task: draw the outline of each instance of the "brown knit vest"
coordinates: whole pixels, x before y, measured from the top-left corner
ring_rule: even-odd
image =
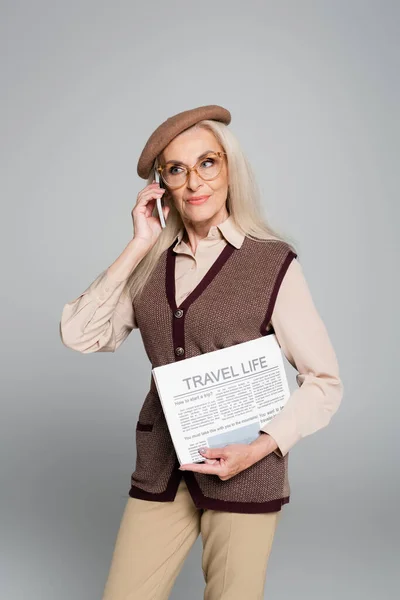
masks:
[[[274,332],[270,320],[280,284],[291,261],[297,256],[286,242],[274,240],[258,241],[245,237],[242,245],[239,249],[228,243],[200,282],[178,308],[175,301],[175,278],[174,274],[176,254],[172,249],[175,243],[162,253],[157,264],[142,293],[134,302],[135,313],[147,355],[153,367],[162,365],[251,340]],[[216,475],[178,470],[179,464],[152,376],[150,387],[141,409],[136,427],[136,467],[131,477],[129,496],[154,501],[173,501],[180,481],[183,476],[196,507],[243,513],[262,513],[280,510],[282,505],[289,502],[290,490],[288,478],[288,452],[282,459],[273,452],[228,480],[223,481]]]

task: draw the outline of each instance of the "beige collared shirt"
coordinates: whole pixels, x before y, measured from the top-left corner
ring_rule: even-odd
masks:
[[[325,326],[315,306],[298,259],[293,259],[289,265],[278,292],[271,320],[279,344],[286,358],[298,372],[296,379],[299,387],[292,392],[282,411],[261,429],[273,437],[278,445],[277,456],[283,456],[302,438],[326,426],[338,408],[343,395],[343,387],[339,374],[338,362]],[[115,281],[105,269],[83,293],[63,307],[60,324],[60,336],[66,346],[82,353],[116,351],[133,329],[138,328],[131,300],[124,289],[125,281]],[[204,276],[228,242],[240,249],[244,236],[236,227],[231,215],[224,222],[210,228],[207,236],[199,241],[195,254],[183,239],[184,229],[180,231],[174,249],[177,255],[175,268],[176,294],[176,303],[178,307]]]

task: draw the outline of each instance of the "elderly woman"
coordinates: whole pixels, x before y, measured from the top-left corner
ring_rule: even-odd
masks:
[[[60,324],[61,339],[66,346],[82,353],[116,351],[133,329],[139,329],[152,368],[265,336],[275,334],[284,355],[297,371],[298,388],[291,394],[282,411],[261,427],[254,442],[199,450],[204,462],[179,465],[153,377],[139,414],[136,429],[137,458],[102,600],[167,600],[182,565],[199,533],[203,543],[202,566],[205,582],[204,600],[255,600],[263,597],[268,559],[283,504],[289,503],[288,452],[299,440],[326,426],[339,406],[343,392],[336,356],[324,325],[316,309],[293,246],[274,231],[263,216],[252,170],[229,126],[231,115],[224,107],[209,105],[181,112],[163,122],[150,136],[138,161],[137,172],[148,184],[140,191],[132,212],[134,235],[118,258],[78,297],[64,306]],[[163,198],[164,229],[156,212],[156,198]],[[160,186],[154,179],[156,171],[160,174]]]

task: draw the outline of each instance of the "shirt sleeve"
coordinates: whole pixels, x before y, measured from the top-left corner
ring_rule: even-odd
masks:
[[[115,352],[134,328],[138,328],[134,313],[133,303],[126,285],[126,280],[117,281],[110,276],[107,269],[100,274],[81,295],[64,305],[59,326],[60,337],[65,346],[82,353],[105,352]]]
[[[280,413],[271,419],[261,430],[274,438],[279,447],[273,452],[282,458],[301,439],[327,426],[340,404],[343,396],[343,385],[339,375],[338,361],[326,328],[315,306],[301,266],[298,260],[293,258],[280,285],[272,315],[271,322],[278,342],[287,359],[298,372],[296,380],[299,387],[290,396]]]

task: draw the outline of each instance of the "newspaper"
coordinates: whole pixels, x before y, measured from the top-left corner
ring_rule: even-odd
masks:
[[[201,462],[205,461],[198,452],[199,447],[215,448],[234,443],[249,443],[258,437],[260,429],[282,410],[290,394],[282,353],[274,333],[266,336],[165,365],[153,368],[152,372],[177,456],[180,464]]]

